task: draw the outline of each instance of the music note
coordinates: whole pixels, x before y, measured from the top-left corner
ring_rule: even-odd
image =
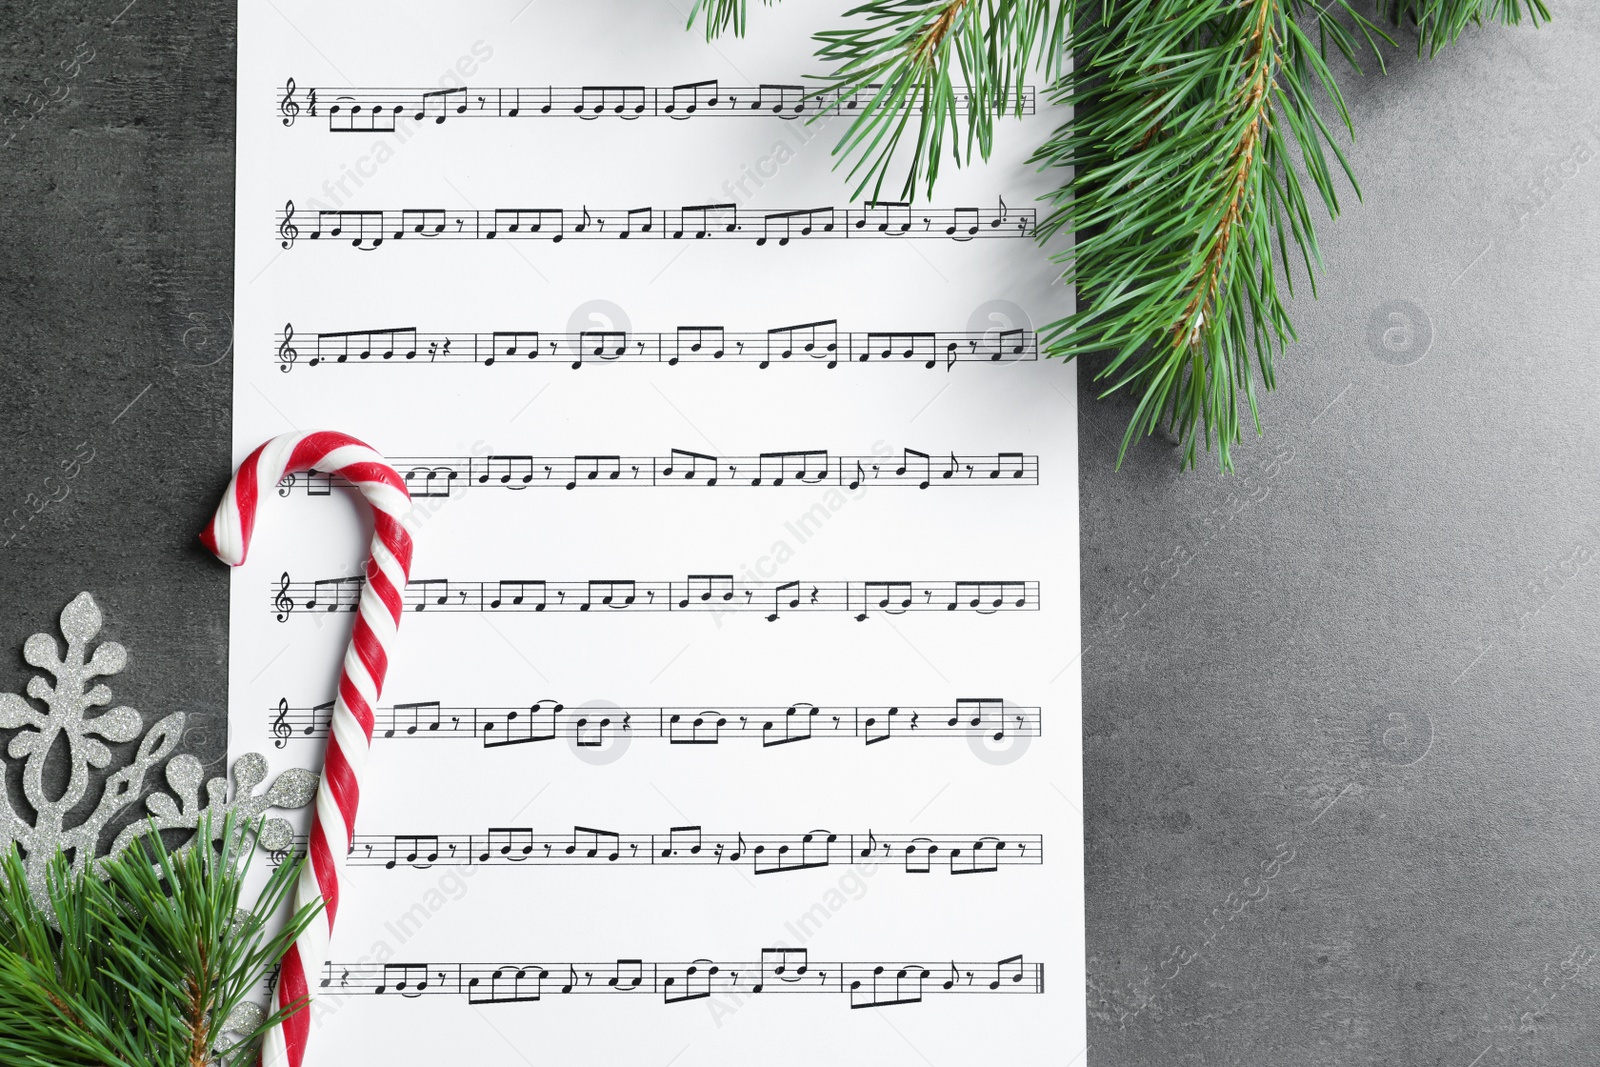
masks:
[[[730,601],[734,598],[733,575],[688,575],[684,595],[677,605],[679,609],[689,607],[691,603],[708,604]]]
[[[496,828],[492,827],[487,830],[485,850],[477,857],[479,862],[489,862],[498,857],[514,863],[525,861],[535,851],[534,836],[531,828]]]
[[[547,582],[543,580],[501,580],[496,583],[496,594],[487,606],[492,610],[498,609],[505,605],[512,607],[521,607],[526,603],[535,611],[544,611],[548,601]],[[438,602],[443,603],[443,598]]]
[[[923,984],[931,975],[931,969],[917,963],[898,967],[879,965],[872,967],[868,977],[855,979],[850,982],[851,1008],[880,1007],[921,1002],[923,998]]]
[[[1013,452],[1001,452],[995,458],[995,464],[989,475],[989,479],[999,479],[1003,476],[1018,480],[1023,479],[1026,473],[1026,458],[1021,453]]]
[[[566,230],[566,212],[562,209],[497,209],[492,214],[492,222],[484,237],[493,239],[499,232],[513,235],[521,233],[548,235],[552,241],[559,242],[564,238]]]
[[[874,231],[890,236],[899,236],[908,233],[912,225],[910,203],[869,201],[861,211],[855,225],[856,230],[863,230],[870,226]]]
[[[581,826],[574,826],[571,842],[564,851],[568,855],[582,854],[585,858],[593,859],[599,857],[609,862],[615,862],[621,854],[620,843],[620,835],[614,832]]]
[[[414,735],[426,724],[428,731],[437,731],[442,723],[442,709],[439,701],[431,700],[411,703],[397,703],[393,709],[393,718],[386,735],[393,736],[397,729],[408,735]],[[424,716],[423,712],[432,712]]]
[[[671,87],[668,103],[661,109],[662,113],[679,120],[686,119],[695,114],[702,106],[715,109],[719,102],[717,78],[704,81],[684,84]]]
[[[557,717],[564,709],[559,703],[552,701],[540,701],[529,707],[525,713],[515,709],[508,712],[504,740],[490,741],[486,733],[484,747],[501,747],[508,745],[553,740],[557,735]],[[526,727],[517,728],[516,724],[519,717]]]
[[[1027,606],[1027,583],[1020,581],[957,581],[954,587],[955,595],[948,606],[949,610],[965,607],[977,611],[981,614],[991,614],[1010,603],[1018,609]]]
[[[992,740],[999,741],[1004,740],[1004,701],[999,698],[961,698],[956,701],[955,714],[947,721],[950,727],[964,726],[969,728],[975,733],[981,735],[992,733]]]
[[[428,468],[412,468],[405,471],[403,477],[407,490],[413,498],[448,497],[460,473],[454,467],[437,466]]]
[[[805,111],[805,89],[802,85],[764,84],[758,86],[757,105],[787,119],[793,119]]]
[[[637,118],[646,111],[646,88],[642,86],[585,86],[580,89],[580,100],[574,111],[579,117],[593,119],[607,112],[628,119]]]
[[[912,583],[902,581],[870,581],[864,583],[868,604],[891,614],[901,614],[912,606]]]
[[[979,232],[979,212],[977,208],[957,208],[953,211],[951,223],[946,230],[947,235],[952,235],[957,240],[969,240]]]
[[[594,604],[615,609],[627,608],[637,600],[636,583],[631,580],[591,580],[587,583],[588,591],[588,599],[580,606],[580,610],[587,610]]]
[[[410,590],[416,590],[414,610],[420,612],[426,610],[430,603],[440,607],[449,601],[451,585],[448,579],[423,579],[410,582]]]
[[[766,721],[762,729],[762,747],[771,747],[811,739],[813,735],[812,723],[821,710],[813,705],[801,703],[788,707],[778,719]]]
[[[986,836],[976,839],[969,847],[952,849],[950,853],[950,870],[952,875],[980,873],[998,873],[1001,862],[1002,853],[1007,847],[1007,843],[997,837]]]
[[[906,447],[903,451],[903,460],[901,465],[895,472],[897,476],[905,476],[909,474],[920,490],[931,486],[931,457],[926,453]]]
[[[670,451],[670,461],[661,471],[661,476],[665,478],[677,477],[686,480],[694,480],[704,474],[710,474],[704,484],[711,486],[717,485],[717,461],[715,457],[692,451],[681,450],[675,448]]]
[[[572,364],[573,369],[580,369],[585,355],[593,356],[606,361],[612,361],[620,357],[626,352],[628,344],[628,335],[626,331],[616,330],[585,330],[578,335],[578,357]]]
[[[599,714],[592,715],[579,712],[573,722],[573,736],[575,746],[581,748],[588,747],[603,748],[606,740],[606,730],[613,724],[613,720],[609,715]]]
[[[303,606],[308,610],[314,610],[318,608],[331,613],[343,607],[347,610],[353,612],[357,610],[360,593],[364,580],[360,575],[340,578],[316,580],[312,584],[313,595]]]
[[[467,90],[465,86],[433,90],[421,94],[421,105],[414,119],[420,121],[432,116],[436,124],[443,124],[451,113],[462,114],[467,110],[466,94]]]
[[[685,206],[677,211],[678,225],[670,234],[675,240],[688,235],[696,239],[703,239],[714,232],[733,233],[738,229],[738,209],[736,204]]]
[[[904,360],[920,361],[926,369],[931,369],[939,363],[937,336],[934,332],[877,332],[866,334],[870,352],[874,350],[880,359],[898,358]]]
[[[511,357],[525,351],[528,360],[536,359],[540,352],[540,340],[541,334],[537,331],[495,331],[490,334],[491,343],[490,354],[485,360],[485,365],[492,365],[498,356]]]
[[[692,713],[675,713],[667,719],[667,741],[676,745],[713,745],[722,740],[722,727],[728,725],[727,717],[710,712],[696,714]]]
[[[537,1002],[542,999],[542,984],[549,976],[550,972],[547,968],[537,965],[496,967],[489,975],[486,988],[476,976],[468,981],[468,1003],[478,1005]]]
[[[774,947],[761,949],[761,982],[755,991],[761,991],[774,980],[783,984],[795,984],[803,981],[809,969],[809,952],[803,948]]]
[[[697,856],[701,853],[703,846],[703,828],[697,825],[673,827],[669,829],[668,846],[660,853],[663,858],[678,856],[687,858]]]
[[[325,234],[331,238],[348,238],[353,247],[370,251],[382,246],[385,238],[385,212],[375,210],[345,211],[322,210],[317,212],[317,229],[310,234],[311,240],[318,240]]]
[[[831,470],[827,450],[806,450],[804,451],[768,452],[759,454],[756,477],[752,480],[751,485],[769,484],[775,487],[781,486],[789,479],[805,484],[817,484],[825,480]]]
[[[626,992],[641,988],[644,981],[645,966],[641,959],[617,959],[613,975],[607,979],[607,986],[618,991]]]
[[[393,839],[391,849],[391,857],[384,866],[392,870],[397,864],[402,862],[419,869],[429,868],[438,860],[440,849],[438,835],[396,835]]]
[[[381,995],[391,990],[409,998],[414,998],[427,992],[429,964],[383,964],[381,974],[382,980],[373,992]]]
[[[775,358],[780,361],[787,360],[797,352],[812,359],[826,359],[829,367],[836,366],[838,361],[839,340],[837,320],[823,320],[767,330],[766,356],[760,364],[761,369],[765,369]]]
[[[822,235],[831,234],[836,227],[834,208],[828,208],[802,209],[769,213],[764,216],[762,234],[756,241],[756,245],[763,245],[774,238],[779,246],[786,246],[792,239],[809,237],[815,234]]]
[[[709,959],[698,959],[683,967],[680,974],[670,974],[662,979],[662,990],[665,1003],[673,1004],[711,997],[713,981],[721,969]]]

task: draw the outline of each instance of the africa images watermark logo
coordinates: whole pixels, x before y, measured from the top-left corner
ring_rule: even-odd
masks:
[[[1367,331],[1368,350],[1378,359],[1396,366],[1407,366],[1417,363],[1426,356],[1431,347],[1434,331],[1432,322],[1426,311],[1413,301],[1402,299],[1393,299],[1380,304],[1370,315]]]

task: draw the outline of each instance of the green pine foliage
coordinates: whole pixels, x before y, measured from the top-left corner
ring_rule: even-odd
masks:
[[[1321,262],[1314,222],[1339,215],[1341,189],[1360,193],[1339,141],[1355,134],[1330,59],[1351,72],[1367,52],[1381,70],[1390,25],[1416,27],[1419,50],[1434,54],[1473,24],[1548,20],[1543,0],[1377,0],[1374,20],[1343,0],[867,0],[845,13],[846,26],[815,33],[823,91],[842,90],[852,118],[835,149],[860,195],[878,198],[899,167],[902,197],[931,192],[943,158],[958,164],[990,157],[998,117],[1018,111],[1023,84],[1042,86],[1048,100],[1073,113],[1034,154],[1034,163],[1062,176],[1038,236],[1072,235],[1073,247],[1052,256],[1077,291],[1079,311],[1041,330],[1046,353],[1059,358],[1098,357],[1094,378],[1104,394],[1126,394],[1134,407],[1118,462],[1136,439],[1166,429],[1179,438],[1185,466],[1194,466],[1202,442],[1226,471],[1246,418],[1260,434],[1259,390],[1275,386],[1275,362],[1295,335],[1287,306],[1298,262],[1313,290]],[[703,19],[708,37],[747,30],[748,0],[697,0],[689,20]],[[973,106],[963,115],[955,104],[969,90]]]
[[[1080,311],[1043,331],[1050,353],[1067,358],[1105,353],[1097,378],[1107,392],[1131,392],[1135,407],[1122,447],[1167,425],[1184,444],[1186,465],[1194,465],[1199,441],[1216,444],[1226,468],[1230,444],[1240,438],[1242,408],[1260,433],[1257,383],[1273,388],[1275,358],[1294,335],[1283,292],[1292,285],[1291,241],[1309,276],[1320,263],[1312,206],[1295,165],[1301,163],[1323,211],[1339,213],[1339,175],[1355,186],[1354,178],[1315,102],[1320,87],[1347,131],[1350,118],[1319,44],[1330,43],[1346,57],[1354,57],[1356,42],[1336,16],[1343,13],[1369,36],[1377,31],[1338,0],[1320,11],[1296,0],[1250,0],[1228,3],[1157,0],[1142,17],[1131,18],[1123,6],[1079,38],[1080,64],[1052,87],[1052,99],[1080,108],[1074,121],[1059,128],[1034,156],[1043,166],[1073,169],[1076,177],[1057,189],[1040,237],[1075,232],[1076,246],[1055,257],[1078,290]],[[1309,37],[1300,19],[1320,29],[1321,43]]]
[[[707,41],[730,32],[743,37],[747,23],[747,0],[695,0],[689,16],[690,27],[703,15]],[[776,0],[763,0],[769,6]]]
[[[1412,25],[1418,32],[1418,55],[1434,55],[1447,44],[1453,44],[1468,26],[1482,25],[1486,20],[1512,25],[1520,24],[1525,16],[1534,26],[1550,19],[1550,14],[1542,0],[1377,0],[1377,13],[1394,25]]]
[[[852,161],[850,175],[858,180],[853,194],[881,198],[901,141],[914,120],[917,136],[899,196],[910,199],[920,186],[931,195],[941,159],[948,153],[956,166],[976,153],[987,160],[992,148],[996,116],[1022,112],[1024,86],[1034,72],[1047,81],[1057,77],[1065,57],[1068,6],[1046,0],[992,0],[988,4],[929,0],[903,0],[854,9],[863,25],[817,32],[818,57],[832,68],[822,79],[826,88],[860,101],[860,108],[834,152]],[[968,95],[966,115],[957,111],[957,93]]]
[[[161,845],[159,833],[149,834],[147,850],[100,861],[99,876],[74,877],[60,855],[49,872],[53,917],[40,909],[27,888],[23,863],[16,850],[0,859],[0,1061],[11,1067],[201,1067],[217,1061],[238,1065],[254,1054],[252,1044],[282,1013],[272,1016],[250,1033],[224,1039],[224,1022],[251,993],[320,908],[308,905],[275,935],[267,929],[294,884],[300,864],[288,860],[276,868],[250,911],[238,911],[252,835],[236,835],[228,826],[220,850],[202,846],[174,855]],[[199,840],[210,840],[203,826]]]

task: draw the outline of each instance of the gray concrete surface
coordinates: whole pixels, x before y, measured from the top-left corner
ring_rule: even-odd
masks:
[[[59,612],[81,589],[93,592],[107,617],[104,633],[130,649],[128,670],[108,680],[115,698],[154,718],[177,710],[189,713],[184,745],[219,773],[226,742],[227,574],[194,540],[229,477],[230,436],[235,16],[229,3],[77,0],[30,4],[0,1],[0,83],[0,157],[0,322],[4,329],[0,402],[0,691],[20,691],[34,671],[21,660],[21,643],[33,632],[55,633]]]
[[[1600,10],[1557,2],[1553,26],[1481,29],[1433,61],[1397,55],[1388,74],[1350,82],[1364,201],[1322,232],[1327,266],[1318,299],[1294,306],[1302,340],[1281,364],[1279,391],[1266,402],[1266,436],[1241,448],[1235,477],[1175,473],[1175,452],[1156,441],[1140,447],[1119,475],[1110,470],[1126,411],[1084,399],[1081,438],[1090,1051],[1093,1066],[1200,1064],[1484,1067],[1600,1064],[1600,902],[1596,902],[1600,667],[1600,341]]]
[[[1083,397],[1081,430],[1090,1064],[1405,1065],[1452,1067],[1600,1063],[1600,932],[1596,713],[1600,571],[1600,405],[1593,326],[1600,276],[1600,12],[1563,0],[1551,27],[1477,30],[1433,62],[1396,54],[1389,74],[1348,81],[1359,137],[1352,153],[1367,199],[1322,231],[1328,271],[1294,310],[1301,335],[1265,408],[1267,435],[1240,448],[1237,475],[1178,474],[1173,451],[1152,441],[1111,471],[1125,409]],[[19,646],[81,589],[93,590],[133,658],[115,696],[147,712],[191,712],[186,748],[218,766],[226,678],[226,575],[192,541],[227,477],[229,424],[234,36],[229,2],[3,3],[2,110],[21,109],[1,130],[0,295],[7,342],[0,392],[0,509],[15,519],[0,535],[0,690],[26,683]]]

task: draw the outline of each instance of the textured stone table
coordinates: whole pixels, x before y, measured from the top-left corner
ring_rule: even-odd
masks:
[[[1396,53],[1389,72],[1349,82],[1359,140],[1350,153],[1367,197],[1322,231],[1328,271],[1294,310],[1301,335],[1265,404],[1266,436],[1239,448],[1237,475],[1179,474],[1171,446],[1149,441],[1111,471],[1126,408],[1083,398],[1081,449],[1091,1065],[1586,1064],[1600,1045],[1600,803],[1595,712],[1600,679],[1600,390],[1594,325],[1600,270],[1600,12],[1563,0],[1552,27],[1476,30],[1434,62]],[[8,336],[0,394],[0,511],[30,516],[0,552],[0,690],[25,684],[19,646],[82,588],[94,591],[133,664],[114,681],[117,698],[150,713],[191,712],[187,747],[220,768],[227,645],[227,576],[192,540],[227,478],[231,357],[234,15],[228,2],[5,3],[4,106],[42,111],[5,127],[0,312]]]

